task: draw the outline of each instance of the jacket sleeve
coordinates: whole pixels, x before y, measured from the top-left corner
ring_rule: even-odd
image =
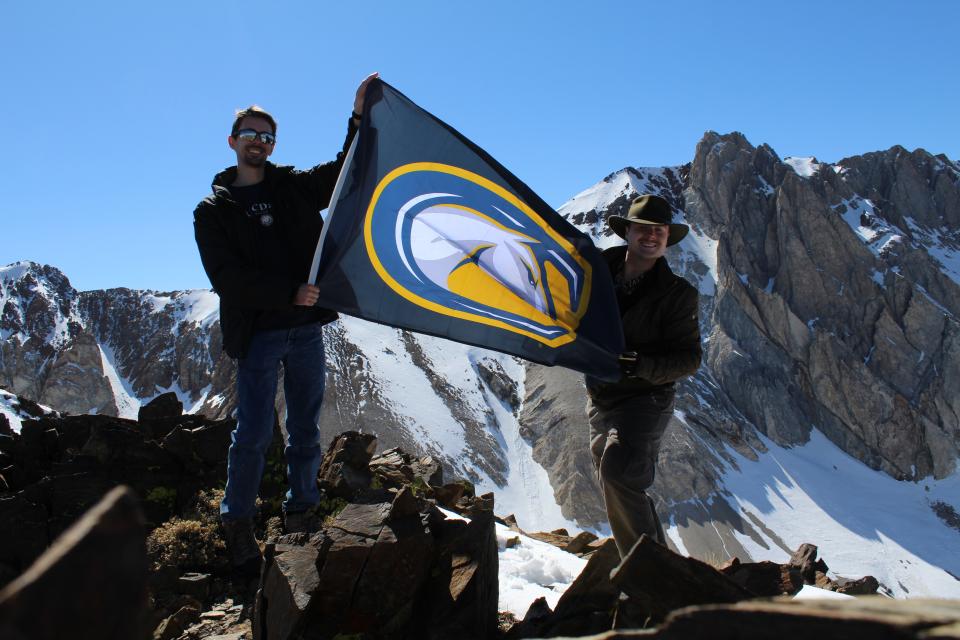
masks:
[[[351,118],[348,122],[347,133],[341,150],[337,155],[335,160],[317,165],[309,169],[301,171],[294,171],[293,177],[308,196],[317,212],[327,209],[347,152],[357,130]]]
[[[701,364],[702,352],[698,316],[698,292],[694,287],[686,285],[678,296],[677,301],[671,310],[664,314],[662,332],[664,349],[662,353],[639,356],[634,376],[645,379],[655,385],[666,384],[695,373]]]
[[[194,222],[195,236],[203,266],[214,289],[222,300],[231,306],[244,309],[261,309],[284,308],[290,306],[299,284],[279,275],[267,273],[246,262],[229,240],[228,235],[213,212],[203,210],[205,205],[201,204],[194,212]]]

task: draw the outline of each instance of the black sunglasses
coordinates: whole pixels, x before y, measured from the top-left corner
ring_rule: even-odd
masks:
[[[258,139],[264,144],[274,145],[276,141],[276,137],[273,133],[267,132],[259,132],[253,129],[243,129],[236,132],[233,138],[246,142],[251,142]]]

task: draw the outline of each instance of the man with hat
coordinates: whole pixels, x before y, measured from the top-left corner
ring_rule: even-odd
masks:
[[[591,433],[590,448],[601,484],[612,533],[622,558],[626,556],[643,533],[665,545],[664,533],[653,503],[645,491],[652,485],[661,439],[673,411],[675,381],[694,373],[699,367],[702,355],[698,319],[698,292],[688,281],[672,273],[664,256],[667,248],[683,239],[689,231],[688,225],[672,223],[671,205],[657,195],[642,195],[634,199],[626,216],[613,215],[607,220],[611,230],[626,241],[626,245],[609,248],[603,253],[614,281],[627,351],[620,358],[623,375],[618,382],[610,383],[587,377],[588,402],[587,411]]]

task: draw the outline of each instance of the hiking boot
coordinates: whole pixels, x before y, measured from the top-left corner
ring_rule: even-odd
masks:
[[[259,545],[255,536],[252,518],[232,520],[223,520],[221,524],[224,533],[224,537],[234,571],[245,577],[254,577],[259,575],[262,562],[262,557]]]
[[[321,529],[321,519],[316,506],[304,511],[288,512],[284,512],[284,529],[286,534],[299,533],[313,534]]]

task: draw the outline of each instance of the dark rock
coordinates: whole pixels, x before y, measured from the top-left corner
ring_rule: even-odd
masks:
[[[768,597],[797,594],[803,585],[802,577],[797,569],[788,565],[781,565],[767,561],[756,563],[740,563],[736,558],[718,570],[726,576],[755,595]]]
[[[147,601],[147,563],[144,521],[135,496],[127,487],[117,487],[62,536],[21,576],[0,592],[0,637],[21,637],[39,640],[70,638],[141,638],[148,634]],[[51,603],[56,603],[56,615],[51,615]]]
[[[818,549],[816,545],[804,543],[792,554],[787,566],[794,568],[799,571],[805,583],[810,584],[815,584],[816,580],[816,572],[820,571],[825,574],[828,572],[828,568],[824,561],[817,559]]]
[[[497,546],[492,514],[486,511],[472,521],[446,520],[432,504],[418,495],[407,484],[398,492],[368,490],[358,495],[366,501],[350,503],[319,532],[308,539],[283,536],[277,544],[267,544],[264,575],[253,618],[254,635],[258,638],[332,638],[337,635],[364,634],[368,637],[401,638],[489,637],[497,629]]]
[[[323,458],[318,475],[328,494],[335,497],[350,498],[359,491],[370,486],[372,477],[369,465],[372,455],[376,448],[376,436],[350,431],[335,437]]]
[[[497,628],[498,578],[498,549],[492,511],[483,511],[476,514],[469,522],[451,519],[442,520],[434,525],[436,552],[431,564],[430,579],[424,587],[423,594],[414,605],[414,619],[425,621],[425,628],[416,636],[440,640],[453,637],[485,639],[493,636]]]
[[[279,544],[265,552],[265,570],[261,589],[258,593],[256,620],[258,624],[254,628],[254,635],[258,638],[283,639],[290,638],[295,630],[302,629],[302,618],[319,583],[317,560],[323,545],[310,545],[296,546]]]
[[[14,435],[14,431],[13,431],[7,418],[5,414],[0,414],[0,435],[5,435],[10,436]]]
[[[197,573],[192,572],[181,575],[177,582],[177,589],[181,594],[193,597],[201,601],[205,600],[210,595],[211,577],[209,574]]]
[[[479,515],[488,513],[492,515],[494,508],[494,493],[488,493],[480,496],[475,496],[465,495],[454,505],[453,510],[463,515],[471,518]]]
[[[545,597],[537,597],[528,608],[521,623],[526,624],[536,625],[546,620],[553,613],[546,601]]]
[[[138,412],[138,422],[163,419],[168,418],[179,418],[183,412],[183,405],[174,392],[168,392],[158,396],[145,405],[141,406]]]
[[[181,635],[186,628],[195,622],[200,619],[200,613],[198,609],[189,606],[185,606],[177,610],[174,614],[163,620],[159,626],[153,632],[153,640],[173,640]]]
[[[437,487],[432,487],[432,493],[437,502],[448,509],[454,508],[464,495],[465,488],[463,484],[459,483],[452,483]]]
[[[420,510],[424,508],[423,501],[418,499],[411,488],[405,485],[396,495],[392,503],[389,515],[389,520],[399,520],[417,514]]]
[[[673,610],[692,605],[718,603],[733,603],[753,597],[752,593],[709,565],[693,558],[687,558],[673,552],[644,535],[640,539],[610,576],[611,582],[629,597],[629,606],[636,611],[630,617],[647,619],[654,623],[660,623]]]
[[[520,400],[517,382],[509,377],[498,362],[490,359],[483,359],[476,363],[478,375],[490,388],[499,399],[510,406],[514,412],[520,407]]]
[[[47,476],[36,485],[43,490],[45,501],[49,507],[48,528],[51,540],[71,526],[89,509],[102,499],[117,484],[101,476],[87,472],[67,475]],[[162,518],[167,519],[171,514],[163,513]]]
[[[26,491],[0,497],[0,562],[11,567],[19,573],[27,568],[46,548],[50,541],[47,528],[48,512],[41,502],[28,499]]]
[[[225,479],[227,454],[231,441],[231,434],[236,424],[234,420],[223,420],[191,428],[190,424],[178,424],[162,440],[162,448],[170,453],[186,468],[200,466],[196,471],[215,471]]]
[[[879,587],[879,582],[874,576],[865,576],[855,580],[840,578],[836,581],[837,583],[836,592],[851,595],[869,595],[876,594]]]

